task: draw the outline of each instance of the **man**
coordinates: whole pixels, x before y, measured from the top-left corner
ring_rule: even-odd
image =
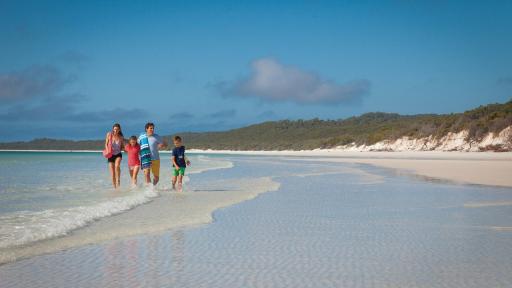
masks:
[[[144,172],[145,178],[147,184],[151,183],[151,172],[153,175],[153,185],[156,185],[159,181],[160,164],[159,149],[165,148],[167,145],[163,139],[159,135],[154,133],[154,129],[155,125],[149,121],[145,126],[145,133],[140,134],[138,141],[141,148],[140,153],[142,168]]]

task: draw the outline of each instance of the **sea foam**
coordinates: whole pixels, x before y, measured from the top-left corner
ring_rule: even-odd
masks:
[[[116,198],[90,206],[83,206],[61,209],[53,209],[37,212],[19,212],[4,216],[0,216],[0,222],[2,225],[0,228],[0,248],[4,248],[14,246],[18,246],[45,239],[66,235],[71,231],[89,224],[90,223],[101,218],[117,214],[148,202],[153,198],[159,196],[157,192],[149,186],[141,189],[140,193],[128,196]]]
[[[150,202],[160,195],[159,191],[168,190],[168,182],[164,181],[157,190],[154,186],[142,186],[129,190],[122,189],[115,192],[109,192],[103,187],[95,185],[89,185],[90,189],[105,189],[104,193],[110,193],[114,196],[105,198],[93,204],[47,209],[40,211],[19,211],[12,213],[0,214],[0,252],[9,248],[21,246],[44,240],[67,235],[73,231],[88,225],[97,220],[125,212],[143,204]],[[197,174],[212,170],[229,168],[233,167],[233,162],[223,159],[212,160],[208,157],[198,155],[192,158],[193,166],[187,169],[187,174]],[[162,164],[162,173],[169,174],[170,165]],[[67,184],[62,183],[61,185],[54,185],[53,189],[69,188]],[[75,187],[87,193],[87,189],[83,187]],[[88,185],[83,180],[80,185]],[[43,186],[38,190],[45,190]],[[142,180],[140,174],[138,180]],[[185,179],[188,183],[189,178]]]

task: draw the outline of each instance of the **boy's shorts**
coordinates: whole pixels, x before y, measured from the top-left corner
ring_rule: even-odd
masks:
[[[160,160],[152,160],[151,167],[151,171],[153,175],[159,177],[160,165]]]
[[[185,173],[185,167],[174,168],[173,166],[174,170],[173,168],[173,176],[179,176],[179,175],[183,176]]]

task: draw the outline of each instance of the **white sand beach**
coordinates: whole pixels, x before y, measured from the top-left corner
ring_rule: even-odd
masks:
[[[413,173],[421,176],[457,182],[461,183],[512,187],[512,152],[497,153],[493,152],[442,152],[438,151],[426,152],[362,152],[342,151],[333,149],[319,150],[306,151],[242,151],[220,150],[191,150],[190,153],[249,155],[280,156],[297,156],[311,158],[317,161],[369,164],[398,170],[407,173]]]

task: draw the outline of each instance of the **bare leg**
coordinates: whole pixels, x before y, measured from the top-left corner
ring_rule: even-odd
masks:
[[[135,167],[132,171],[132,183],[133,185],[137,185],[137,178],[140,167],[141,166],[135,166]]]
[[[115,177],[115,164],[112,162],[108,162],[108,165],[110,173],[113,186],[115,188],[117,187],[117,183]]]
[[[183,182],[182,184],[183,177],[184,176],[180,174],[178,177],[178,189],[181,191],[183,187]]]
[[[134,185],[133,181],[134,169],[133,170],[129,168],[129,173],[132,186]]]
[[[145,180],[146,184],[147,184],[151,183],[150,168],[147,168],[143,170],[145,178]]]
[[[121,186],[120,185],[120,181],[121,171],[120,167],[122,158],[121,157],[117,157],[115,161],[115,174],[117,183],[117,187]]]
[[[153,172],[153,185],[156,186],[159,181],[159,174],[158,176],[160,169],[160,161],[158,160],[153,160],[152,163],[151,172]]]
[[[172,176],[172,181],[171,179],[172,185],[172,189],[175,189],[175,186],[177,181],[177,177],[176,176]]]

